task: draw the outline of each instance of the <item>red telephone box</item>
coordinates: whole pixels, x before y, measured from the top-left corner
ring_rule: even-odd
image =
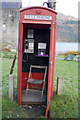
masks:
[[[20,16],[19,31],[19,35],[18,52],[18,72],[17,95],[17,100],[19,105],[20,105],[24,102],[24,98],[23,98],[22,97],[25,91],[25,94],[26,92],[26,88],[28,83],[27,83],[29,76],[30,67],[31,65],[42,66],[47,66],[47,70],[45,86],[44,85],[45,89],[46,99],[44,100],[46,104],[46,111],[45,115],[47,118],[47,115],[49,107],[49,103],[50,101],[53,97],[53,89],[54,71],[55,53],[55,48],[56,30],[56,12],[49,8],[43,7],[27,7],[29,8],[21,9],[20,12]],[[41,70],[33,70],[32,75],[35,79],[43,79],[43,71]],[[33,87],[33,90],[36,86],[36,85],[29,85],[29,88]],[[42,85],[38,85],[37,84],[37,88],[42,88]],[[26,93],[25,95],[26,96],[26,100],[31,96],[28,96]],[[41,102],[39,97],[39,99],[38,103]],[[33,104],[35,101],[35,100],[33,100]],[[35,99],[37,99],[35,96],[34,96]],[[23,100],[22,102],[22,98]],[[26,102],[27,104],[27,101]]]

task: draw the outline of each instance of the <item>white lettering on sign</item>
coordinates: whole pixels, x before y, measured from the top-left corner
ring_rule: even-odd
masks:
[[[39,15],[24,15],[24,19],[32,19],[45,20],[52,20],[52,16],[45,16],[41,15],[43,16]]]

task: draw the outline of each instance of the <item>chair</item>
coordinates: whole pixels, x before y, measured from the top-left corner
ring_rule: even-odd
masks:
[[[41,98],[42,98],[44,90],[45,85],[45,81],[47,72],[47,66],[41,66],[31,65],[30,67],[29,76],[27,82],[27,84],[26,93],[29,88],[28,87],[29,84],[40,85],[43,83],[42,90],[41,89],[42,94],[41,92]],[[43,80],[33,79],[31,74],[32,68],[45,69],[44,75],[44,79]],[[33,90],[35,89],[30,89]],[[40,91],[40,90],[39,89],[39,91]]]

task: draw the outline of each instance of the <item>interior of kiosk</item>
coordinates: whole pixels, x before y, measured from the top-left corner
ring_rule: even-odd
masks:
[[[22,93],[21,104],[27,103],[31,104],[32,102],[32,104],[39,103],[46,103],[47,97],[47,90],[48,76],[49,60],[49,54],[50,38],[50,25],[48,24],[30,24],[24,23],[23,26],[23,41],[22,58]],[[46,75],[45,84],[43,95],[41,98],[41,91],[43,84],[43,82],[41,85],[37,85],[29,84],[29,91],[28,89],[26,93],[27,85],[27,81],[29,77],[30,67],[31,65],[42,66],[47,66],[47,71]],[[31,72],[31,74],[32,78],[40,80],[42,80],[44,76],[45,71],[44,70],[44,69],[33,68]]]

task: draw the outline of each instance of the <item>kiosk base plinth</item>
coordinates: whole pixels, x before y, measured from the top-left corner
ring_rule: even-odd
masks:
[[[46,102],[46,94],[44,92],[42,99],[41,96],[41,92],[39,91],[33,90],[35,91],[29,90],[28,90],[26,94],[26,90],[23,90],[22,93],[21,103],[24,104],[42,104]]]

